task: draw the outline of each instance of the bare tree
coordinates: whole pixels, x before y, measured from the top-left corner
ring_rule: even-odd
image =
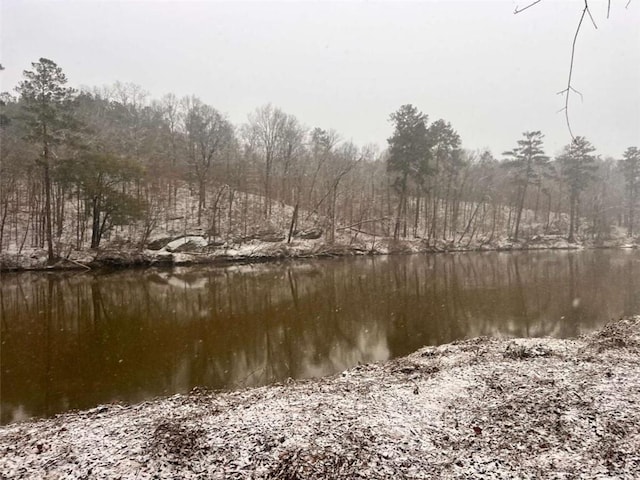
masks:
[[[198,98],[193,97],[185,99],[185,128],[187,143],[187,156],[193,180],[198,184],[198,214],[197,221],[200,226],[202,219],[202,212],[206,205],[206,192],[207,186],[211,180],[211,174],[214,162],[219,154],[232,140],[234,134],[232,125],[214,108],[204,104]]]
[[[255,112],[249,115],[249,120],[245,130],[245,137],[260,150],[264,163],[264,194],[265,198],[264,207],[264,217],[269,218],[271,214],[272,188],[272,176],[274,163],[282,151],[281,146],[288,121],[288,115],[278,108],[273,107],[270,103],[255,110]]]

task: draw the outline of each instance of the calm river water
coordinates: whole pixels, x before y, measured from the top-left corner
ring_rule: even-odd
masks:
[[[409,353],[425,345],[434,345],[477,335],[570,337],[586,332],[624,314],[640,313],[640,252],[627,250],[567,252],[473,253],[355,258],[212,268],[177,268],[170,270],[133,270],[106,274],[52,273],[1,274],[0,278],[1,368],[1,424],[116,401],[135,402],[190,390],[195,386],[230,389],[335,373],[359,363],[383,360]]]

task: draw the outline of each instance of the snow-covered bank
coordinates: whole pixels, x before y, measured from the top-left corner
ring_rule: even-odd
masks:
[[[640,316],[617,321],[586,337],[572,340],[538,339],[504,340],[481,338],[434,347],[426,347],[409,356],[385,363],[359,366],[332,377],[227,393],[195,392],[132,406],[111,405],[40,421],[11,425],[0,429],[0,471],[6,479],[46,478],[50,479],[251,478],[296,479],[363,478],[639,478],[640,469]]]
[[[267,240],[255,238],[244,242],[210,243],[200,235],[185,235],[175,238],[167,238],[155,249],[108,248],[99,250],[71,250],[53,264],[48,264],[45,250],[32,249],[21,253],[11,252],[0,254],[0,271],[89,269],[106,267],[117,268],[159,265],[177,265],[251,263],[285,259],[330,257],[360,255],[383,255],[397,253],[421,253],[487,251],[552,250],[565,250],[585,248],[639,248],[635,240],[622,237],[596,243],[588,240],[573,243],[567,242],[565,238],[558,235],[536,236],[530,239],[515,241],[504,238],[498,238],[490,241],[478,239],[472,243],[464,243],[440,240],[431,245],[422,239],[395,241],[389,238],[361,235],[357,238],[346,235],[339,236],[335,243],[329,244],[321,237],[306,239],[295,239],[289,244],[283,237]]]

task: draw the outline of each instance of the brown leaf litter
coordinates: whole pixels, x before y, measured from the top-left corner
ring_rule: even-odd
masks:
[[[340,478],[382,479],[473,478],[609,478],[640,478],[640,316],[615,321],[594,334],[573,340],[539,339],[502,340],[483,338],[426,348],[406,357],[385,363],[359,366],[332,377],[225,393],[200,391],[130,406],[111,405],[43,420],[11,425],[0,428],[0,479],[277,479],[290,480]]]

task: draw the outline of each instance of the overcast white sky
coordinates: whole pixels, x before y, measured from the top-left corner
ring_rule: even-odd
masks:
[[[388,115],[404,103],[413,103],[433,120],[443,118],[453,123],[467,149],[489,148],[497,155],[514,146],[524,130],[541,130],[546,136],[547,154],[555,154],[570,140],[562,113],[563,99],[556,93],[566,87],[571,44],[583,2],[544,0],[521,14],[513,15],[516,5],[525,6],[529,0],[384,2],[363,1],[333,2],[95,1],[50,1],[0,0],[0,61],[6,70],[0,74],[2,91],[13,90],[32,62],[43,56],[59,63],[73,86],[103,86],[119,81],[139,84],[155,98],[171,91],[179,96],[194,94],[228,115],[236,125],[245,121],[249,112],[270,101],[309,127],[335,128],[344,138],[360,144],[375,143],[384,148],[392,130]],[[585,98],[573,97],[570,112],[574,134],[586,136],[603,156],[619,157],[627,146],[640,145],[640,0],[612,0],[610,19],[606,19],[607,1],[589,0],[598,30],[586,21],[578,40],[573,84]]]

